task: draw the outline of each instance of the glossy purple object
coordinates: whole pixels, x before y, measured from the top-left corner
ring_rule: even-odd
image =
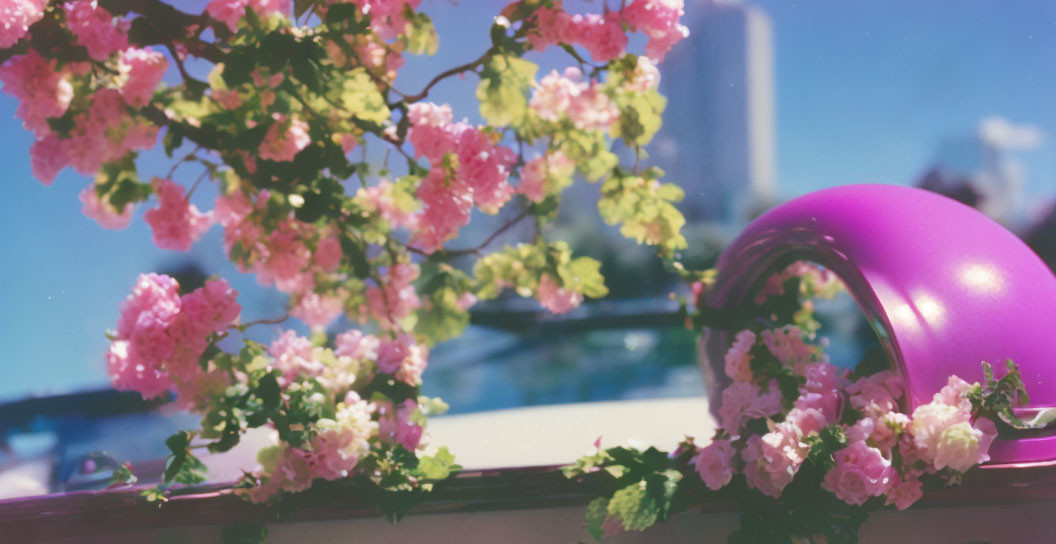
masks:
[[[915,188],[883,185],[852,185],[819,191],[782,204],[754,221],[719,258],[717,282],[707,297],[713,307],[732,307],[749,302],[765,278],[797,259],[824,265],[840,277],[873,326],[883,346],[905,378],[910,409],[929,401],[953,373],[970,382],[982,380],[980,362],[986,360],[1001,369],[1006,358],[1018,362],[1032,402],[1028,410],[1056,405],[1056,278],[1032,250],[1012,233],[974,209],[947,198]],[[1044,430],[996,441],[991,449],[991,465],[1023,465],[1056,462],[1056,433]],[[722,357],[730,334],[716,331],[705,342],[703,365],[712,394],[725,386]],[[716,412],[719,395],[713,394],[712,410]]]

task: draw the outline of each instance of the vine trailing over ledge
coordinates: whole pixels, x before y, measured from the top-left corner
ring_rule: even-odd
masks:
[[[598,261],[573,254],[566,242],[548,239],[565,190],[578,179],[601,184],[600,217],[677,266],[683,218],[675,206],[683,192],[642,163],[643,150],[660,128],[665,99],[658,93],[658,62],[686,34],[681,0],[636,0],[596,13],[568,13],[559,0],[518,0],[502,8],[487,31],[491,42],[478,58],[438,73],[417,91],[396,88],[405,55],[432,55],[440,45],[436,30],[417,0],[211,0],[201,14],[161,0],[0,0],[0,83],[20,103],[16,114],[35,138],[29,157],[35,177],[49,186],[67,166],[92,180],[80,193],[84,214],[107,229],[127,228],[140,206],[159,248],[187,252],[210,227],[222,227],[225,256],[263,283],[289,295],[289,314],[313,330],[309,338],[287,330],[267,344],[243,336],[252,323],[282,323],[286,318],[243,323],[237,294],[224,279],[214,278],[189,293],[171,277],[144,273],[121,306],[106,361],[114,386],[152,399],[174,391],[180,404],[202,416],[201,427],[172,435],[162,484],[143,493],[147,501],[164,502],[171,487],[204,481],[204,465],[196,453],[230,451],[250,428],[272,428],[276,443],[260,452],[258,468],[246,474],[237,491],[253,501],[276,501],[322,481],[348,479],[396,520],[424,493],[458,467],[449,451],[428,442],[425,420],[447,406],[419,393],[431,345],[462,333],[474,304],[510,289],[557,314],[608,293]],[[457,76],[475,78],[481,125],[457,120],[467,113],[428,101],[444,81]],[[551,47],[567,54],[569,68],[540,75],[532,56]],[[465,229],[476,212],[506,218],[492,233],[469,235]],[[524,221],[534,223],[534,236],[516,245],[495,248],[500,237]],[[139,155],[158,146],[173,163],[155,172]],[[379,165],[367,161],[367,149],[383,148],[400,160]],[[622,165],[612,146],[618,141],[635,152],[634,165]],[[628,33],[645,34],[644,55],[628,50]],[[201,183],[216,183],[218,196],[211,204],[202,203]],[[115,472],[115,483],[130,483],[136,478],[126,467]],[[360,327],[338,330],[341,316]]]
[[[888,506],[904,510],[921,498],[926,489],[957,484],[965,472],[990,459],[988,451],[1000,425],[1020,429],[1039,428],[1051,421],[1051,411],[1027,423],[1018,418],[1012,408],[1030,401],[1016,365],[1007,360],[1004,374],[998,379],[989,363],[982,362],[983,383],[970,383],[954,375],[930,402],[906,413],[902,379],[883,358],[871,353],[851,372],[830,363],[816,334],[820,324],[814,319],[812,297],[832,297],[840,285],[834,275],[804,263],[795,263],[765,284],[755,302],[753,324],[737,333],[725,356],[724,369],[730,384],[721,394],[718,429],[703,448],[688,437],[672,452],[624,447],[597,450],[564,469],[566,477],[588,481],[606,491],[587,507],[587,528],[597,540],[626,531],[640,531],[702,503],[717,500],[740,505],[741,527],[728,536],[731,543],[857,542],[858,529],[872,511]],[[689,311],[688,326],[695,327],[712,314]]]

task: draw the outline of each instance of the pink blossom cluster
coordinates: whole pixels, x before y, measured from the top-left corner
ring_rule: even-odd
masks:
[[[25,128],[31,131],[40,139],[51,132],[46,119],[62,116],[66,111],[73,97],[73,90],[68,69],[58,70],[56,59],[46,59],[35,50],[31,49],[27,54],[12,57],[0,66],[0,80],[6,93],[19,100],[16,116],[22,119]],[[42,182],[50,184],[52,176]]]
[[[269,128],[259,148],[259,157],[266,160],[281,162],[288,162],[293,160],[296,155],[311,143],[311,138],[309,134],[309,124],[295,117],[288,117],[279,113],[272,114],[274,122]]]
[[[517,191],[523,194],[530,200],[537,203],[542,202],[547,196],[557,193],[563,185],[570,181],[575,169],[575,163],[560,150],[549,151],[544,155],[529,161],[521,168],[521,179]]]
[[[583,301],[583,295],[559,285],[557,281],[549,274],[544,273],[540,278],[536,291],[536,297],[542,306],[552,313],[557,314],[565,313],[578,307]]]
[[[556,44],[579,45],[588,51],[591,57],[598,62],[607,62],[620,56],[626,48],[628,40],[624,27],[643,32],[649,39],[645,48],[646,56],[656,61],[661,61],[674,45],[689,35],[689,29],[679,22],[684,13],[684,0],[635,0],[620,11],[603,14],[570,14],[564,11],[561,1],[554,2],[552,6],[538,8],[528,20],[534,26],[527,37],[534,50],[542,50]]]
[[[383,327],[388,329],[399,328],[401,322],[420,306],[421,302],[413,284],[420,274],[419,265],[412,263],[400,262],[384,268],[381,273],[380,284],[371,282],[365,293],[366,303],[360,314],[364,316],[369,316]]]
[[[153,398],[175,387],[184,403],[194,403],[214,386],[219,373],[206,373],[199,364],[199,357],[206,351],[211,334],[225,332],[240,313],[240,306],[236,303],[237,293],[223,280],[209,280],[203,287],[180,297],[178,283],[167,275],[145,274],[140,276],[132,292],[121,305],[117,328],[106,359],[113,386],[122,390],[136,390],[146,398]]]
[[[47,0],[0,0],[0,48],[7,48],[13,46],[27,34],[30,26],[42,18],[48,3]]]
[[[413,336],[406,333],[402,333],[394,339],[382,341],[377,349],[377,364],[379,372],[392,375],[398,380],[412,386],[417,386],[422,383],[421,376],[427,365],[428,351],[426,347],[416,342]]]
[[[416,209],[405,209],[397,200],[393,194],[395,187],[389,180],[383,179],[376,185],[359,189],[355,198],[367,213],[375,214],[388,223],[391,228],[403,228],[413,231],[417,229],[419,215],[415,213]]]
[[[79,198],[83,205],[82,212],[85,216],[96,221],[102,228],[117,230],[124,229],[131,223],[134,207],[131,203],[127,203],[119,214],[107,200],[99,198],[94,185],[90,185],[79,193]]]
[[[155,178],[152,183],[159,200],[159,207],[148,210],[144,215],[144,219],[152,228],[153,241],[159,248],[180,251],[188,251],[194,242],[198,240],[213,224],[212,212],[201,213],[195,205],[189,203],[185,195],[182,186],[168,179]]]
[[[311,327],[324,328],[338,315],[333,301],[309,297],[309,293],[316,288],[316,275],[334,272],[339,266],[343,255],[337,232],[331,228],[320,228],[297,220],[291,215],[279,222],[271,233],[266,233],[260,221],[270,196],[268,191],[259,191],[250,197],[238,188],[229,193],[218,195],[212,212],[224,230],[224,244],[228,253],[233,255],[237,246],[239,254],[235,260],[241,270],[254,272],[262,285],[274,285],[281,291],[298,295],[297,303],[303,302],[297,311]]]
[[[813,295],[823,298],[830,298],[842,287],[842,283],[834,273],[815,264],[803,261],[796,261],[777,274],[770,276],[757,294],[755,304],[765,304],[767,298],[784,294],[785,283],[792,278],[799,278],[802,283],[807,285],[813,290]]]
[[[621,25],[621,18],[619,12],[611,12],[605,15],[593,14],[580,14],[572,15],[564,11],[561,2],[555,2],[552,8],[541,7],[529,18],[534,24],[534,30],[527,36],[534,50],[542,50],[552,45],[563,44],[571,45],[575,44],[584,47],[596,62],[607,62],[620,56],[625,50],[628,39]]]
[[[334,480],[348,477],[353,474],[360,460],[370,453],[370,442],[379,432],[379,423],[372,418],[377,409],[376,404],[362,400],[356,392],[349,392],[339,405],[335,417],[319,419],[315,424],[316,433],[309,444],[303,448],[284,446],[276,452],[275,458],[269,463],[265,463],[260,485],[249,490],[247,494],[253,502],[265,502],[281,490],[292,492],[302,491],[310,487],[314,479]]]
[[[424,428],[411,419],[418,410],[418,404],[412,399],[407,399],[395,407],[389,402],[378,403],[379,423],[379,436],[386,442],[392,444],[399,444],[409,451],[414,451],[424,445],[423,440]]]
[[[886,502],[904,510],[922,496],[921,475],[949,469],[957,474],[989,459],[988,450],[997,433],[994,423],[984,418],[973,419],[968,393],[978,386],[951,375],[947,385],[935,395],[931,403],[917,407],[910,417],[899,411],[905,384],[897,373],[887,370],[849,382],[848,371],[825,362],[792,328],[775,331],[737,333],[725,358],[726,373],[734,382],[723,391],[718,414],[724,434],[697,453],[692,462],[705,485],[714,491],[726,485],[737,471],[743,473],[749,486],[767,495],[777,498],[793,479],[810,451],[808,439],[828,426],[841,424],[849,408],[858,421],[843,428],[848,444],[833,454],[833,466],[826,474],[821,486],[849,504],[860,505],[872,497],[886,497]],[[769,348],[786,369],[803,380],[794,399],[785,399],[775,379],[762,388],[762,378],[751,372],[752,348],[761,344]],[[765,417],[766,432],[746,434],[745,422]]]
[[[106,61],[113,53],[129,48],[127,36],[131,25],[127,19],[115,19],[111,13],[98,5],[97,0],[72,0],[63,4],[67,27],[73,32],[77,39],[78,43],[86,48],[90,57],[97,61]]]
[[[582,81],[582,74],[577,67],[567,67],[562,75],[554,70],[539,82],[530,100],[529,105],[539,117],[547,121],[556,122],[567,116],[576,128],[588,130],[608,131],[619,118],[619,111],[615,104],[604,92],[598,82],[592,80],[589,84]]]
[[[327,8],[336,4],[342,4],[351,3],[357,6],[363,14],[370,16],[371,28],[382,40],[390,41],[403,34],[407,24],[406,13],[417,9],[422,0],[326,0],[319,8],[321,12],[325,14]]]
[[[145,107],[149,102],[155,89],[160,82],[168,66],[168,62],[162,54],[156,51],[136,48],[130,48],[121,52],[119,70],[127,78],[120,90],[122,96],[131,107]]]
[[[387,46],[382,42],[370,39],[363,41],[352,35],[346,35],[339,38],[343,43],[333,40],[325,42],[326,49],[328,58],[338,67],[345,68],[361,65],[387,80],[395,79],[397,72],[403,65],[405,60],[400,52],[393,48]],[[348,54],[349,50],[354,51],[355,54]]]
[[[296,301],[291,308],[290,315],[299,319],[314,330],[324,330],[339,317],[344,313],[344,300],[348,295],[347,291],[339,289],[332,293],[322,294],[312,291],[295,296]]]
[[[645,33],[649,38],[645,48],[646,55],[657,62],[661,61],[675,44],[689,35],[689,29],[679,22],[684,13],[684,0],[635,0],[623,10],[623,20],[632,27]]]
[[[417,218],[417,229],[412,238],[412,245],[428,253],[435,252],[463,226],[468,224],[473,204],[487,213],[496,213],[514,195],[514,190],[507,182],[517,156],[510,148],[496,144],[500,137],[483,127],[472,127],[464,122],[453,122],[450,106],[427,103],[417,103],[410,106],[407,116],[411,123],[407,138],[414,147],[416,157],[426,157],[430,162],[431,170],[418,188],[417,197],[424,205]],[[448,155],[457,158],[457,168],[447,168]]]
[[[231,32],[236,32],[238,23],[244,17],[247,8],[252,9],[257,16],[266,18],[276,14],[283,15],[289,11],[292,0],[211,0],[206,7],[206,12],[213,18],[226,24]]]

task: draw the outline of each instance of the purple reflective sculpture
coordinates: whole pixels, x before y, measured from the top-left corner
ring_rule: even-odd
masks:
[[[842,280],[873,326],[885,351],[905,378],[910,409],[929,401],[953,373],[970,382],[982,380],[980,362],[984,360],[1000,368],[1009,357],[1019,365],[1032,402],[1025,412],[1056,405],[1056,327],[1052,321],[1056,306],[1056,279],[1043,262],[1016,236],[978,211],[945,197],[915,188],[881,185],[852,185],[819,191],[782,204],[754,221],[719,258],[717,282],[707,297],[712,307],[732,307],[749,302],[765,279],[793,261],[807,260],[829,268]],[[997,440],[991,448],[991,465],[1026,465],[1056,462],[1056,432],[1049,429]],[[712,393],[724,386],[722,357],[731,335],[714,330],[704,344],[703,369]],[[717,411],[718,394],[712,394],[712,410]]]

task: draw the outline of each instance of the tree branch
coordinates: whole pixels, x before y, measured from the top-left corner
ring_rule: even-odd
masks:
[[[434,77],[420,92],[413,95],[405,96],[403,101],[408,104],[411,104],[426,98],[431,89],[438,83],[444,79],[476,68],[483,64],[494,52],[494,48],[489,48],[485,53],[475,60],[465,64],[454,67],[443,72]]]

